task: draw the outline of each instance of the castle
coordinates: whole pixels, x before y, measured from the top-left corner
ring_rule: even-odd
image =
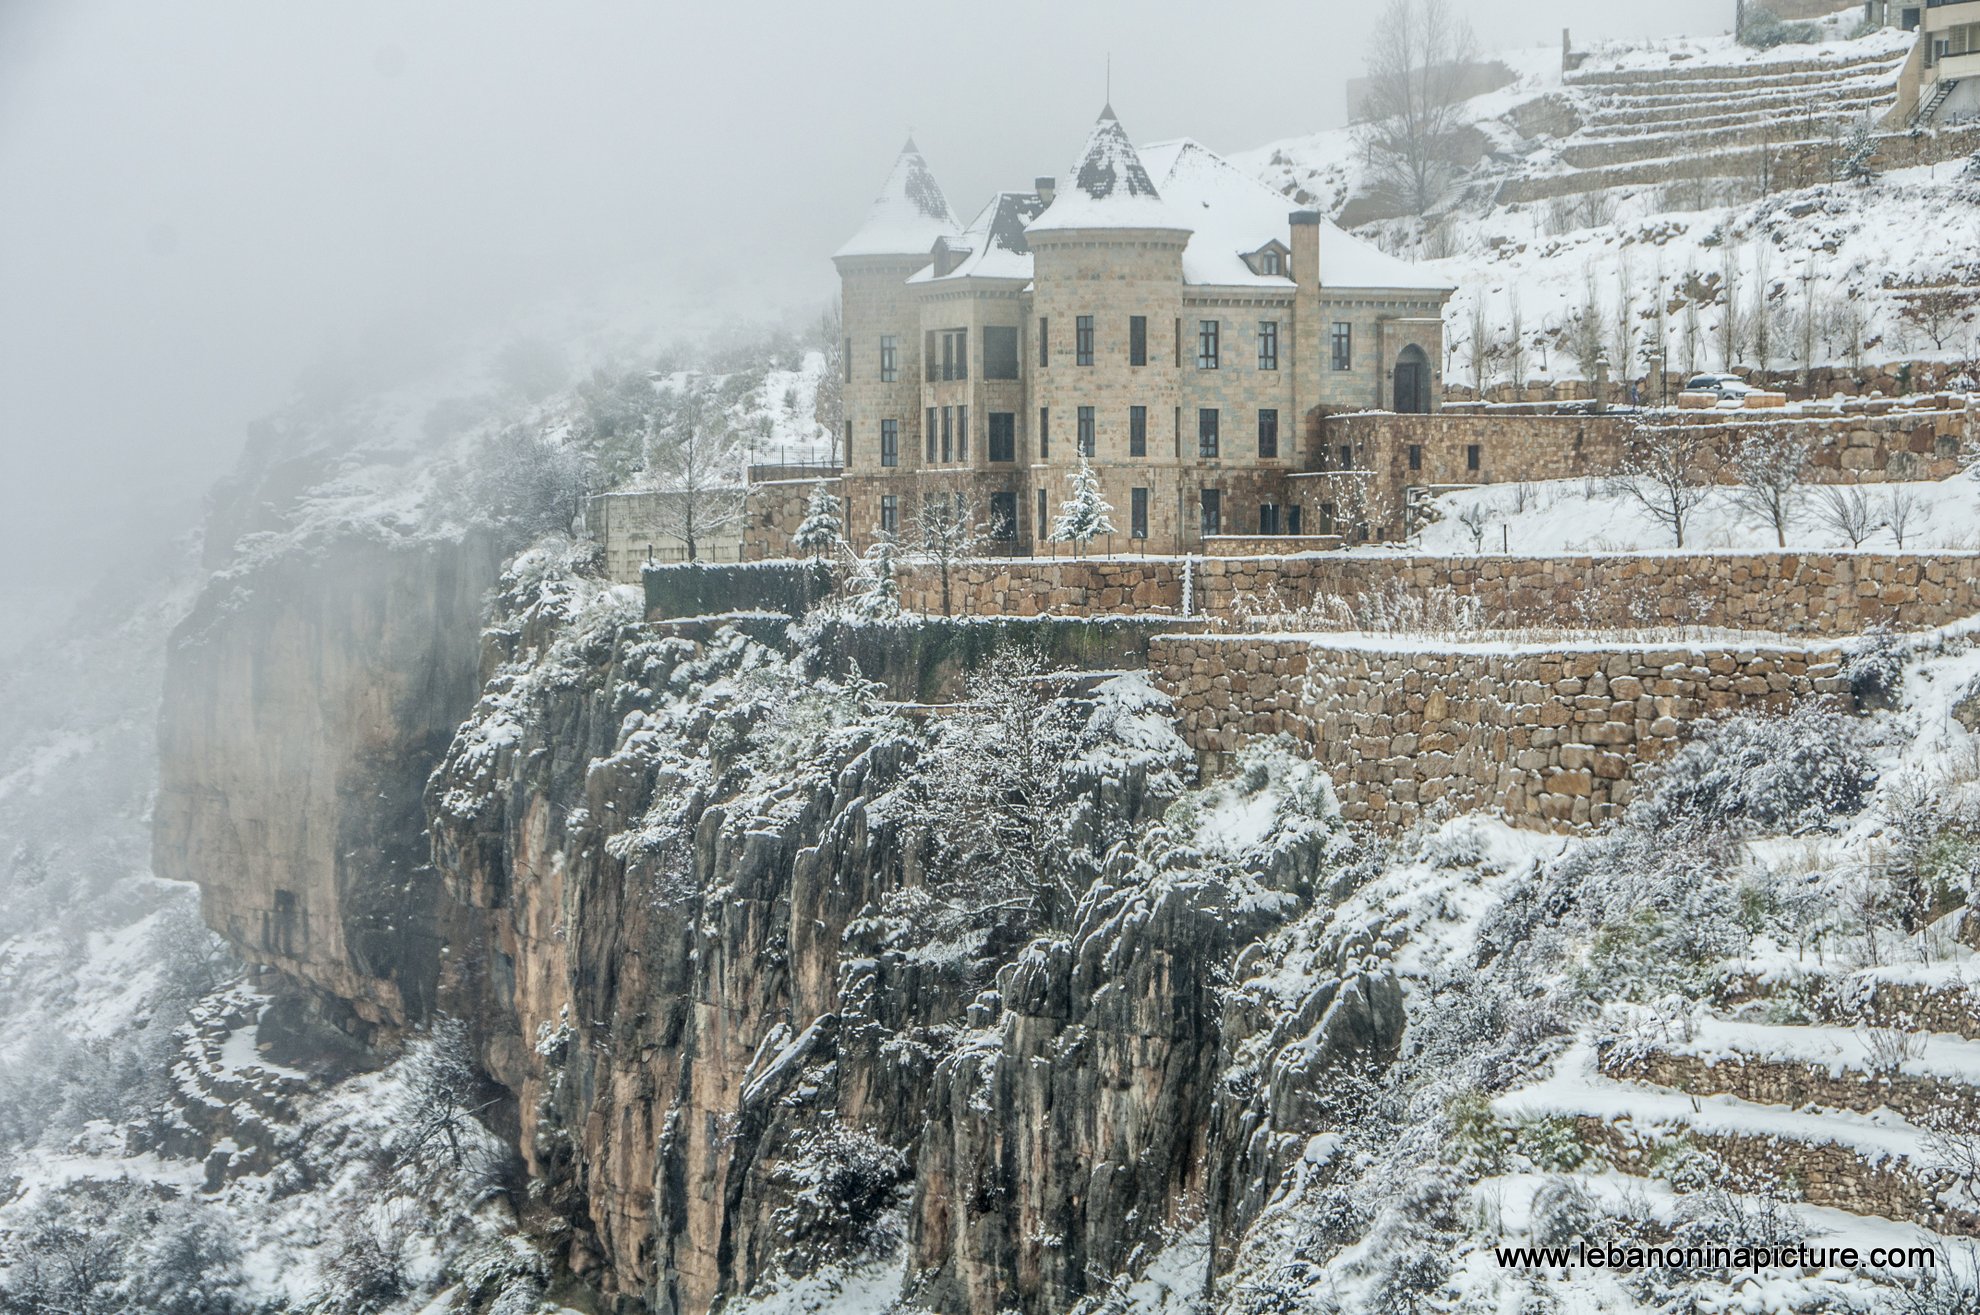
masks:
[[[1203,551],[1206,539],[1246,535],[1290,540],[1335,533],[1342,472],[1354,470],[1354,454],[1323,455],[1319,419],[1328,412],[1429,412],[1440,405],[1444,307],[1454,288],[1292,204],[1189,139],[1136,150],[1110,107],[1102,112],[1064,186],[1040,177],[1032,191],[998,193],[966,228],[958,223],[925,160],[910,139],[860,230],[833,256],[842,280],[845,418],[842,446],[848,536],[857,547],[884,533],[906,535],[922,508],[966,506],[998,551],[1042,551],[1083,458],[1094,470],[1117,532],[1102,551]]]

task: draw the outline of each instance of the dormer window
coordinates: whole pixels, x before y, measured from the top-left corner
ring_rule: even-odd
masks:
[[[1256,251],[1241,255],[1253,274],[1266,277],[1289,277],[1290,251],[1283,243],[1272,241]]]

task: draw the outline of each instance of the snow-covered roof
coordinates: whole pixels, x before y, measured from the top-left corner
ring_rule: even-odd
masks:
[[[948,273],[937,275],[935,263],[913,275],[909,281],[915,283],[974,277],[1019,279],[1030,280],[1033,271],[1032,258],[1025,237],[1025,225],[1039,214],[1045,204],[1035,193],[1005,192],[997,194],[969,224],[960,237],[941,239],[951,251],[962,250],[967,252]]]
[[[926,254],[938,237],[957,234],[959,226],[943,193],[913,139],[909,138],[860,229],[835,254],[835,258],[849,256]]]
[[[1299,206],[1194,140],[1184,139],[1147,146],[1140,156],[1158,182],[1168,206],[1193,234],[1183,254],[1185,283],[1217,286],[1293,287],[1292,279],[1254,273],[1243,257],[1288,238],[1290,216]],[[1388,254],[1332,224],[1320,223],[1320,285],[1326,289],[1363,288],[1447,292],[1455,289],[1446,278]]]
[[[1027,226],[1032,233],[1103,228],[1180,229],[1188,227],[1163,203],[1163,199],[1110,106],[1104,108],[1071,172],[1069,185],[1058,189],[1050,205]]]

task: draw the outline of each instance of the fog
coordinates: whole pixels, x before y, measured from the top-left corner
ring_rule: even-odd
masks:
[[[910,128],[962,216],[994,190],[1065,169],[1106,93],[1137,140],[1189,135],[1226,151],[1340,123],[1345,79],[1358,72],[1376,4],[1079,4],[1009,0],[997,5],[356,3],[113,5],[0,2],[0,553],[0,601],[14,636],[118,561],[192,521],[200,492],[231,464],[248,420],[278,404],[310,363],[369,341],[416,353],[556,296],[641,306],[655,324],[810,313],[832,294],[831,250],[854,227]],[[1583,37],[1723,29],[1732,0],[1682,0],[1655,8],[1609,0],[1481,0],[1465,6],[1486,47],[1558,42],[1564,24]]]

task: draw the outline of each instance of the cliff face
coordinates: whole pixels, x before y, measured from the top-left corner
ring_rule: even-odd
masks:
[[[273,965],[349,1015],[360,1031],[374,1023],[401,1026],[430,1007],[439,958],[421,793],[427,775],[476,697],[479,630],[485,595],[499,571],[499,550],[485,537],[398,544],[366,536],[338,540],[224,573],[211,582],[172,640],[160,727],[161,781],[154,817],[154,856],[159,875],[200,885],[206,918],[247,960]]]
[[[359,537],[220,576],[175,640],[163,727],[164,779],[155,828],[161,871],[201,883],[208,918],[248,956],[274,965],[369,1035],[446,1013],[468,1020],[489,1075],[513,1098],[511,1127],[565,1264],[625,1309],[696,1315],[780,1275],[901,1255],[911,1296],[932,1310],[1057,1312],[1102,1295],[1181,1234],[1241,1232],[1270,1190],[1233,1188],[1232,1178],[1280,1171],[1316,1113],[1299,1102],[1337,1066],[1383,1060],[1401,1028],[1392,979],[1374,972],[1298,1015],[1314,1025],[1233,1054],[1234,1040],[1273,1032],[1273,1012],[1233,1004],[1252,947],[1310,915],[1343,854],[1330,800],[1272,768],[1196,793],[1167,702],[1137,677],[1054,699],[1020,676],[972,691],[982,724],[908,722],[865,691],[807,677],[817,663],[731,630],[645,626],[633,594],[582,578],[567,550],[532,550],[500,576],[492,625],[483,616],[498,550],[477,538],[396,546]],[[1267,1075],[1232,1093],[1238,1068]]]

